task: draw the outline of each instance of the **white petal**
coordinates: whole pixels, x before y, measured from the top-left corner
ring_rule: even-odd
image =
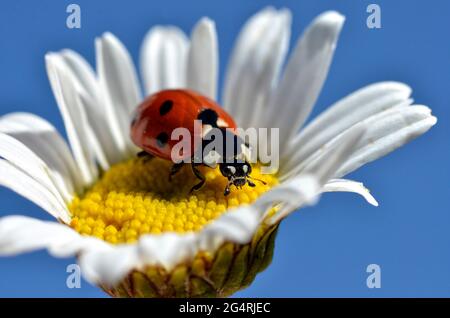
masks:
[[[198,239],[197,235],[193,233],[188,233],[180,235],[175,233],[164,233],[161,235],[145,235],[139,240],[138,249],[142,263],[162,266],[166,268],[173,268],[174,265],[181,261],[188,261],[194,256],[198,249],[197,245]]]
[[[141,50],[140,61],[141,72],[144,82],[147,96],[160,90],[171,88],[182,88],[186,86],[186,68],[189,43],[185,35],[180,29],[170,26],[166,27],[160,26],[156,26],[149,30],[143,42]]]
[[[282,183],[280,187],[286,186],[287,188],[284,192],[290,191],[294,194],[293,199],[284,198],[282,208],[268,221],[272,224],[278,222],[283,218],[306,203],[313,203],[314,198],[320,194],[320,189],[332,176],[349,157],[356,143],[361,139],[364,134],[364,128],[361,126],[344,134],[338,138],[337,142],[324,151],[324,154],[306,167],[302,174]],[[300,192],[295,196],[295,189]]]
[[[191,43],[188,54],[187,75],[187,87],[199,92],[208,97],[217,101],[218,62],[218,49],[216,29],[214,22],[207,18],[203,18],[195,26],[191,36]]]
[[[237,100],[234,92],[239,88],[239,78],[242,76],[245,64],[250,62],[251,56],[250,58],[251,53],[255,51],[258,43],[264,43],[260,39],[263,34],[274,20],[277,11],[271,6],[260,11],[249,19],[242,28],[234,46],[233,50],[226,73],[223,92],[222,96],[224,108],[232,115],[236,118],[239,114],[240,109],[237,104]]]
[[[102,251],[111,248],[109,244],[92,237],[84,237],[79,234],[68,226],[54,222],[43,221],[28,217],[14,215],[0,218],[0,255],[4,256],[13,255],[45,248],[55,257],[64,257],[73,256],[81,253],[86,250],[97,251]]]
[[[46,247],[50,254],[56,257],[71,257],[75,256],[77,257],[89,252],[100,253],[106,250],[112,250],[113,246],[109,243],[105,241],[99,239],[93,236],[87,236],[81,235],[77,232],[67,226],[64,226],[69,230],[73,231],[75,235],[73,240],[61,241],[50,245]],[[84,275],[84,270],[82,267],[82,274]],[[42,248],[46,248],[43,245]]]
[[[76,88],[76,81],[72,75],[67,69],[60,56],[49,52],[46,56],[46,62],[47,72],[53,92],[63,118],[67,134],[73,153],[80,170],[84,184],[89,184],[94,181],[98,173],[94,152],[91,146],[91,141],[93,138],[93,133],[89,125],[85,111],[80,101]]]
[[[129,152],[122,149],[118,140],[124,136],[123,139],[128,138],[127,131],[114,132],[114,124],[108,121],[109,116],[105,116],[108,110],[97,106],[101,103],[105,106],[106,102],[97,102],[86,95],[80,94],[78,100],[85,111],[87,120],[89,125],[89,129],[87,132],[90,142],[90,146],[95,157],[100,166],[104,171],[108,170],[110,166],[123,160],[129,158]]]
[[[58,53],[63,59],[67,66],[73,73],[78,82],[86,93],[93,98],[97,99],[99,92],[99,87],[95,72],[89,64],[81,55],[74,51],[69,49],[64,49]],[[102,109],[103,105],[100,105],[98,107]]]
[[[265,217],[270,211],[270,209],[274,204],[281,203],[281,206],[276,213],[267,220],[267,223],[274,224],[278,222],[292,212],[306,205],[310,205],[315,204],[318,199],[320,192],[320,180],[315,176],[306,174],[299,176],[287,181],[272,189],[259,198],[254,204],[259,211],[265,212]]]
[[[97,161],[104,170],[108,170],[111,160],[108,163],[107,152],[111,155],[111,152],[117,153],[118,151],[114,146],[114,137],[105,138],[112,130],[109,126],[105,116],[104,115],[106,111],[105,104],[102,100],[100,87],[96,78],[93,70],[84,58],[77,53],[67,49],[57,53],[53,53],[53,56],[59,56],[60,63],[64,65],[65,70],[70,73],[70,77],[74,82],[76,88],[77,98],[81,106],[86,113],[86,117],[92,132],[86,132],[91,135],[90,146],[95,155]],[[100,141],[98,137],[102,137]]]
[[[99,77],[105,90],[109,94],[109,98],[116,106],[124,109],[131,113],[135,109],[142,98],[139,88],[139,84],[133,62],[125,46],[111,33],[106,33],[98,40],[102,42],[102,50],[100,53],[102,58],[102,68],[99,72]]]
[[[394,107],[374,115],[356,124],[326,143],[288,172],[280,176],[280,180],[284,180],[303,171],[306,167],[319,158],[324,155],[324,151],[334,145],[342,135],[350,131],[360,129],[360,127],[365,127],[367,131],[365,135],[353,149],[353,152],[357,152],[361,150],[365,145],[369,147],[378,139],[382,139],[387,135],[395,135],[398,131],[402,131],[404,127],[410,125],[414,122],[423,120],[430,117],[430,110],[426,107],[416,105],[408,107]],[[334,176],[335,177],[341,177],[350,172],[348,164],[351,160],[354,164],[355,157],[353,153]],[[391,151],[395,149],[394,147]]]
[[[184,234],[170,233],[164,233],[160,235],[145,235],[140,238],[137,244],[115,246],[113,249],[83,253],[80,258],[80,262],[84,274],[88,280],[107,285],[114,285],[133,269],[142,269],[148,266],[161,266],[169,271],[180,263],[191,261],[199,251],[205,251],[213,253],[225,242],[232,242],[246,244],[251,240],[260,222],[261,215],[251,207],[241,207],[222,215],[219,219],[207,226],[201,232]]]
[[[350,180],[344,179],[332,179],[327,182],[322,189],[322,192],[351,192],[359,194],[364,197],[369,204],[376,206],[380,205],[372,195],[368,189],[362,183]]]
[[[0,159],[0,185],[9,188],[24,197],[31,201],[46,211],[54,217],[66,223],[70,223],[70,217],[68,209],[66,205],[61,203],[45,186],[11,164],[5,160]]]
[[[287,65],[279,87],[276,92],[275,96],[271,101],[270,112],[267,112],[267,121],[268,127],[275,127],[280,128],[280,149],[284,149],[286,143],[295,134],[305,121],[309,115],[318,97],[328,72],[334,52],[337,40],[344,21],[344,17],[336,12],[327,12],[322,14],[313,21],[299,41]]]
[[[355,146],[355,151],[336,174],[336,177],[341,177],[357,169],[367,163],[375,160],[389,153],[429,130],[438,120],[432,115],[429,107],[416,105],[406,108],[388,116],[383,117],[379,120],[367,120],[367,133]]]
[[[136,246],[132,245],[119,245],[118,247],[102,250],[89,250],[81,254],[79,260],[83,275],[90,282],[98,284],[113,285],[118,282],[135,268],[139,262],[138,255],[136,251]]]
[[[59,173],[53,173],[46,164],[45,162],[19,141],[12,137],[4,133],[0,133],[0,157],[6,160],[18,169],[32,178],[46,188],[62,206],[69,203],[73,197],[73,187],[69,188],[70,184],[66,184]]]
[[[51,171],[56,180],[55,181],[61,189],[67,188],[67,191],[70,195],[74,193],[82,190],[82,182],[78,168],[75,163],[71,153],[65,141],[55,128],[47,121],[33,114],[27,113],[11,113],[0,117],[0,132],[4,133],[16,139],[22,143],[44,161],[47,166]]]
[[[180,263],[191,261],[200,250],[213,253],[225,242],[232,242],[240,244],[246,244],[250,242],[262,221],[264,211],[258,210],[253,206],[248,206],[237,208],[229,211],[199,232],[182,234],[170,233],[164,233],[160,235],[143,235],[136,244],[116,246],[111,250],[106,249],[102,252],[89,252],[81,255],[80,260],[84,274],[88,280],[107,285],[113,285],[120,281],[131,269],[143,269],[147,266],[161,266],[167,270],[171,270]],[[299,193],[307,193],[309,203],[310,195],[306,188],[312,185],[304,178],[308,182],[299,183],[300,188],[291,187],[291,191],[278,191],[279,196],[274,196],[265,199],[259,203],[265,206],[288,197],[298,203]],[[317,196],[318,187],[314,185],[314,197]],[[111,264],[118,264],[112,267]]]
[[[67,49],[57,53],[62,57],[62,61],[66,64],[67,69],[71,71],[79,86],[78,91],[81,102],[86,112],[88,121],[96,137],[92,141],[92,146],[96,154],[97,159],[104,170],[108,169],[110,165],[118,162],[124,159],[126,154],[121,150],[117,141],[117,135],[123,136],[124,133],[114,131],[114,125],[109,122],[107,114],[109,110],[107,105],[104,101],[103,93],[99,83],[93,70],[86,60],[76,52]]]
[[[107,116],[112,126],[112,130],[116,129],[123,134],[117,137],[118,139],[119,148],[123,150],[127,149],[131,155],[138,150],[132,143],[128,135],[131,118],[133,112],[142,100],[136,73],[133,63],[129,54],[125,47],[115,36],[110,33],[106,33],[100,38],[96,39],[96,53],[99,81],[104,94],[105,101],[108,108]]]
[[[355,125],[353,128],[338,136],[334,142],[324,147],[320,155],[309,163],[306,166],[302,172],[302,174],[309,174],[313,175],[319,179],[320,184],[325,184],[331,177],[335,175],[337,170],[346,162],[353,152],[355,147],[365,134],[365,126],[361,125]]]
[[[333,105],[309,124],[284,150],[281,160],[283,164],[280,170],[280,174],[287,173],[321,147],[330,140],[358,122],[385,110],[396,107],[403,107],[413,103],[409,97],[411,93],[411,89],[407,86],[401,83],[389,82],[384,82],[365,87],[344,98]]]
[[[202,235],[206,238],[203,244],[207,243],[206,249],[212,249],[214,240],[221,236],[223,241],[229,241],[244,244],[248,243],[252,238],[259,225],[262,218],[261,210],[257,210],[254,206],[249,206],[247,207],[240,207],[236,209],[233,209],[224,214],[209,226],[202,231]]]
[[[223,96],[225,110],[230,112],[240,127],[247,128],[254,124],[261,125],[260,116],[266,115],[265,110],[267,106],[268,99],[277,80],[288,46],[290,33],[291,15],[288,10],[277,11],[272,8],[268,8],[254,15],[244,26],[235,45],[227,71]]]

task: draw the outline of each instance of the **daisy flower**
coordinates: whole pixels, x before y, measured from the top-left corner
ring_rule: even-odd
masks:
[[[218,45],[214,22],[205,17],[197,23],[189,38],[175,26],[156,26],[150,30],[143,41],[140,64],[144,90],[143,95],[132,60],[124,45],[113,34],[107,33],[96,39],[96,71],[75,51],[67,50],[47,54],[45,59],[50,83],[65,124],[68,144],[48,121],[29,113],[11,113],[0,118],[0,184],[17,192],[51,214],[58,222],[48,222],[24,216],[7,216],[0,219],[0,255],[11,255],[44,248],[57,257],[76,256],[86,279],[113,296],[171,297],[226,296],[249,285],[271,261],[277,229],[281,221],[293,211],[313,202],[322,192],[341,191],[359,193],[373,206],[378,203],[361,183],[341,178],[359,167],[388,153],[427,131],[436,121],[428,107],[413,104],[410,87],[402,83],[384,82],[367,86],[340,100],[300,130],[311,112],[326,78],[344,19],[338,12],[326,12],[317,17],[305,31],[285,64],[290,38],[291,13],[285,9],[266,8],[249,19],[238,36],[226,73],[221,104],[235,119],[239,127],[279,127],[279,171],[273,174],[262,174],[258,164],[253,165],[253,175],[267,182],[253,188],[246,186],[223,197],[224,179],[217,169],[203,169],[207,184],[199,191],[188,195],[193,179],[189,171],[182,170],[171,183],[167,177],[171,162],[155,158],[147,163],[135,156],[138,151],[129,138],[130,117],[144,96],[169,88],[189,88],[217,101]]]

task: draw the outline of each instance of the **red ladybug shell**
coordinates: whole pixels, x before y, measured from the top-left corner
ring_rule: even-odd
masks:
[[[194,91],[185,89],[171,89],[158,92],[146,98],[138,107],[131,124],[131,138],[135,145],[147,152],[153,155],[164,159],[171,160],[171,151],[173,146],[179,142],[179,140],[171,140],[171,134],[174,129],[182,127],[188,129],[191,135],[191,152],[182,154],[174,159],[176,160],[185,159],[191,156],[194,151],[194,122],[203,111],[207,109],[212,110],[218,115],[217,123],[218,127],[227,127],[232,129],[236,129],[236,125],[231,116],[212,100]]]

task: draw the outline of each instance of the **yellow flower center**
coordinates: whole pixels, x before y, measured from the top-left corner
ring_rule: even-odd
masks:
[[[250,203],[278,182],[275,175],[261,174],[259,165],[254,165],[251,176],[265,181],[266,185],[255,181],[256,187],[246,185],[239,189],[232,187],[231,192],[228,196],[224,196],[224,191],[227,181],[221,174],[218,168],[198,167],[206,178],[206,183],[200,190],[189,194],[191,187],[198,182],[188,165],[184,167],[169,181],[169,174],[171,162],[155,158],[148,161],[135,158],[112,166],[95,184],[82,195],[73,199],[69,206],[72,216],[71,226],[81,234],[94,236],[112,243],[130,243],[136,241],[139,236],[148,233],[176,232],[181,233],[198,231],[213,220],[217,218],[229,208]]]

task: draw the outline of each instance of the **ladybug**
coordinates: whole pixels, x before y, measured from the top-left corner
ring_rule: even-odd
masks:
[[[229,195],[231,185],[240,188],[246,184],[252,187],[256,185],[248,179],[254,179],[266,184],[261,180],[250,177],[252,168],[248,161],[249,147],[242,138],[237,135],[235,131],[237,127],[232,117],[214,101],[194,91],[186,89],[166,89],[149,96],[137,107],[131,123],[131,138],[134,144],[143,150],[137,156],[142,157],[157,157],[174,162],[169,175],[169,180],[178,172],[188,159],[193,173],[200,181],[192,187],[190,192],[198,190],[204,185],[206,179],[198,168],[199,164],[213,168],[218,164],[221,174],[229,180],[223,194]],[[171,139],[173,131],[178,128],[186,128],[190,134],[190,148],[180,153],[173,153],[173,148],[180,141]],[[221,133],[223,143],[219,143],[220,147],[211,147],[217,132]],[[195,120],[201,120],[201,131],[195,129]],[[200,142],[195,142],[195,138],[200,138]],[[229,141],[233,141],[231,148]]]

